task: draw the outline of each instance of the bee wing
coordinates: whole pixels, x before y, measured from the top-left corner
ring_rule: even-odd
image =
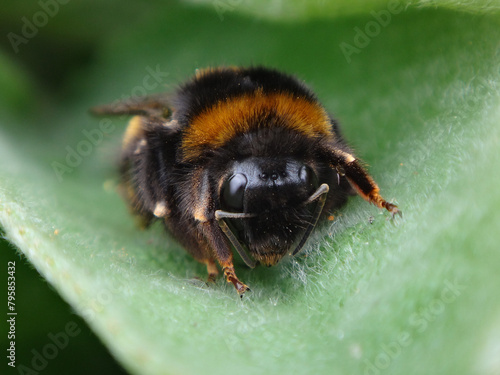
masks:
[[[118,100],[108,105],[96,106],[90,109],[91,113],[98,116],[109,115],[137,115],[156,118],[167,119],[173,113],[173,107],[171,103],[172,99],[172,95],[170,94],[161,93],[152,95],[133,98],[125,100]]]

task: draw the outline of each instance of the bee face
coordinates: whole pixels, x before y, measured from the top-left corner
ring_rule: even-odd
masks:
[[[290,158],[252,157],[233,163],[231,175],[227,178],[222,186],[220,195],[221,207],[225,210],[232,212],[239,212],[253,216],[235,224],[238,229],[238,238],[241,242],[245,243],[254,259],[265,265],[274,265],[288,252],[295,241],[305,228],[305,224],[312,220],[310,209],[307,204],[307,200],[318,187],[318,179],[311,167],[298,160]]]
[[[362,167],[339,133],[337,122],[330,117],[311,91],[295,78],[271,69],[256,67],[252,68],[220,68],[201,71],[172,95],[162,94],[95,108],[93,112],[100,115],[134,115],[125,134],[120,168],[123,191],[132,211],[140,217],[146,226],[156,220],[162,220],[168,230],[196,260],[206,264],[210,280],[214,280],[218,273],[217,263],[222,269],[226,280],[234,285],[240,296],[249,288],[237,278],[233,262],[233,250],[237,251],[250,268],[257,263],[272,266],[289,253],[295,255],[303,246],[319,219],[327,215],[328,211],[340,207],[349,195],[356,192],[368,201],[395,214],[400,212],[396,206],[387,202],[380,196],[378,186]]]

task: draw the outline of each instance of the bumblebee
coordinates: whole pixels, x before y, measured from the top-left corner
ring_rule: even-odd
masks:
[[[349,195],[357,193],[367,201],[387,210],[393,215],[400,213],[396,205],[386,202],[379,193],[379,188],[341,136],[337,121],[330,116],[309,88],[292,76],[264,67],[218,68],[201,70],[172,95],[159,94],[93,108],[94,113],[100,115],[133,115],[124,136],[120,167],[122,190],[132,210],[147,226],[156,220],[162,220],[166,228],[197,261],[206,264],[210,282],[215,280],[220,266],[227,281],[232,283],[241,297],[249,289],[236,275],[233,260],[233,247],[248,266],[253,268],[258,264],[273,266],[288,254],[295,255],[301,250],[319,219],[327,217],[329,212],[345,203]]]

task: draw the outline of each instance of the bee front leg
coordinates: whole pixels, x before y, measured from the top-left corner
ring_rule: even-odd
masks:
[[[227,282],[232,283],[239,294],[241,298],[244,293],[250,289],[249,287],[240,281],[236,275],[233,263],[233,256],[229,245],[224,235],[215,221],[212,222],[208,221],[203,223],[204,235],[209,245],[213,251],[215,257],[222,268]]]
[[[393,217],[397,214],[401,216],[401,212],[396,205],[388,202],[380,195],[378,186],[371,176],[369,175],[353,155],[344,151],[338,150],[333,150],[332,155],[332,162],[336,167],[338,174],[345,176],[351,185],[358,193],[364,199],[380,208],[384,208],[390,212]]]
[[[233,284],[240,296],[241,298],[245,292],[250,290],[250,288],[246,285],[241,282],[237,277],[235,273],[234,267],[231,260],[227,265],[228,266],[222,266],[223,268],[224,274],[227,281]]]

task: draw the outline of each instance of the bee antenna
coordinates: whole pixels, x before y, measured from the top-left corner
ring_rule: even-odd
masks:
[[[329,186],[324,183],[309,197],[305,204],[308,204],[318,200],[312,219],[309,224],[301,239],[301,240],[292,253],[292,256],[294,256],[302,249],[317,223],[319,218],[321,214],[326,201],[327,194],[329,190]]]

